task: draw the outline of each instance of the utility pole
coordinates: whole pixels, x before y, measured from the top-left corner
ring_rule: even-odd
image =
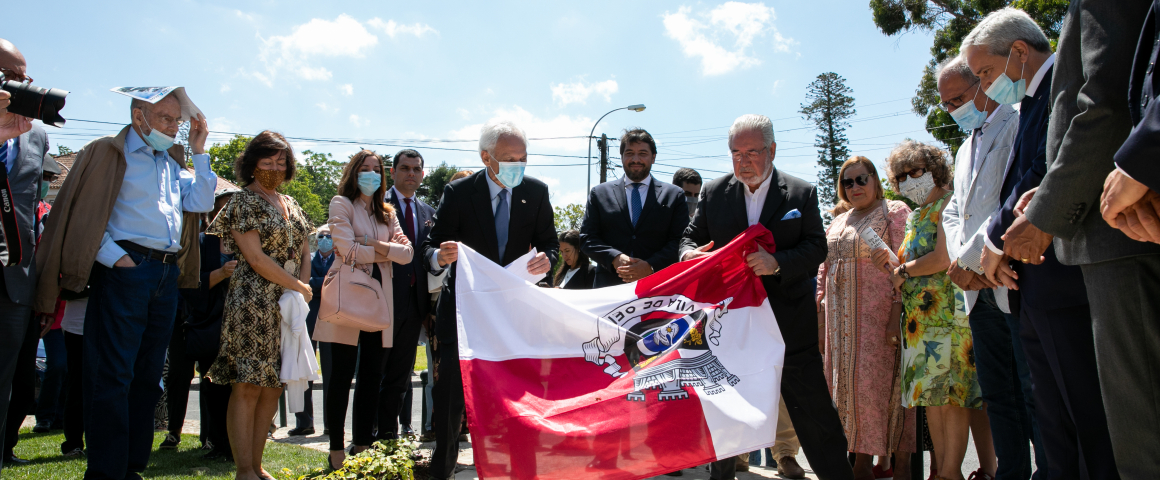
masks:
[[[607,181],[608,159],[608,139],[606,134],[602,134],[601,138],[597,142],[598,147],[600,154],[600,183],[604,183]]]

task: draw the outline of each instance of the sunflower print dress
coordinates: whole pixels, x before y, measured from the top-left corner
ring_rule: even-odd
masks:
[[[231,234],[232,229],[241,232],[257,230],[261,241],[263,251],[297,279],[300,271],[300,247],[303,241],[313,230],[312,225],[295,201],[290,196],[280,195],[289,217],[284,219],[279,210],[250,189],[242,188],[231,199],[209,226],[207,233],[220,237],[228,249],[237,253],[238,263],[230,281],[223,314],[220,352],[206,375],[215,384],[247,383],[268,388],[281,388],[280,374],[281,358],[281,315],[278,303],[285,289],[258,274],[240,252]]]
[[[902,372],[902,405],[907,408],[918,406],[954,406],[978,409],[982,407],[981,391],[977,379],[972,339],[964,293],[944,271],[932,275],[911,277],[902,284],[903,313],[901,330],[903,335],[901,364]],[[897,255],[902,262],[911,261],[932,252],[937,246],[938,227],[943,207],[952,193],[948,193],[937,201],[911,212],[907,220],[906,235]]]

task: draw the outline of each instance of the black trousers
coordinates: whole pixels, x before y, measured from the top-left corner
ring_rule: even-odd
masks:
[[[785,358],[781,386],[781,394],[803,450],[811,467],[820,480],[853,480],[853,473],[847,455],[848,444],[842,424],[828,390],[824,375],[822,358],[816,346],[803,351],[787,354]],[[735,478],[736,461],[734,457],[710,464],[710,477],[715,480],[731,480]]]
[[[394,328],[393,346],[387,351],[380,392],[380,408],[378,414],[378,439],[397,439],[399,427],[399,419],[408,398],[408,393],[412,390],[411,379],[416,359],[417,344],[422,324],[422,320],[414,303],[414,295],[395,295]],[[409,424],[409,407],[408,417],[405,423]]]
[[[1023,301],[1020,307],[1021,320],[1020,335],[1031,376],[1036,407],[1035,411],[1047,460],[1045,479],[1119,479],[1115,464],[1097,369],[1091,318],[1088,306],[1053,309],[1035,309]],[[1036,465],[1043,472],[1045,465]]]
[[[1143,255],[1082,266],[1091,305],[1096,358],[1116,464],[1122,479],[1160,479],[1160,455],[1155,451],[1160,442],[1160,327],[1160,255]]]
[[[2,272],[0,272],[0,431],[2,431],[8,412],[13,380],[17,367],[17,360],[28,329],[31,324],[31,307],[16,304],[9,299],[4,285]],[[6,451],[4,435],[0,435],[0,451]],[[0,457],[0,467],[3,463],[3,457]]]
[[[83,369],[83,336],[81,335],[64,332],[65,343],[67,352],[66,397],[64,412],[64,434],[65,440],[61,445],[61,453],[67,453],[79,448],[84,449],[84,418],[82,381]]]
[[[209,369],[214,359],[198,359],[198,372],[201,376],[200,388],[202,433],[204,439],[211,443],[214,451],[232,454],[227,429],[227,417],[228,405],[232,390],[232,385],[218,385],[212,383],[203,376]]]
[[[382,347],[382,332],[363,332],[359,333],[359,345],[355,346],[331,342],[331,371],[327,386],[325,406],[329,428],[331,450],[344,450],[345,422],[351,384],[355,375],[357,363],[358,381],[356,385],[352,416],[353,444],[360,446],[369,446],[375,440],[374,436],[383,364],[387,350]]]
[[[178,316],[179,320],[174,326],[168,350],[169,367],[165,376],[166,402],[169,417],[168,432],[179,439],[185,419],[187,408],[191,383],[194,376],[195,361],[187,358],[182,315],[179,310]]]
[[[19,439],[19,429],[26,416],[30,414],[35,402],[36,367],[35,362],[40,330],[39,324],[33,321],[31,315],[26,320],[28,324],[19,349],[14,374],[12,378],[11,397],[4,430],[4,448],[3,452],[6,457],[12,453]]]
[[[436,445],[430,463],[430,479],[435,480],[443,480],[453,476],[458,454],[458,440],[465,411],[464,389],[459,363],[457,343],[453,342],[440,342],[436,352],[440,356],[438,379],[433,388],[434,405],[433,412],[433,427],[436,439]]]

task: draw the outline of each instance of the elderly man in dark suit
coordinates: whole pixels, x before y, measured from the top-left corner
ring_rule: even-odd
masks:
[[[430,306],[427,271],[420,259],[423,253],[416,248],[415,256],[416,260],[406,265],[396,265],[393,281],[394,315],[394,344],[387,356],[380,392],[380,407],[378,417],[378,439],[395,439],[398,434],[400,412],[410,411],[404,403],[411,388],[411,378],[423,319],[427,316]],[[435,210],[419,199],[416,194],[424,176],[424,161],[418,151],[405,149],[395,154],[390,172],[395,185],[387,193],[387,201],[393,205],[403,230],[412,245],[423,245],[431,230]]]
[[[747,257],[748,264],[761,278],[786,347],[781,392],[793,424],[808,427],[798,428],[797,434],[811,466],[821,480],[853,479],[853,473],[846,456],[848,444],[842,425],[828,391],[818,348],[817,316],[812,279],[827,254],[826,239],[818,205],[816,188],[807,182],[778,171],[773,165],[776,147],[771,121],[762,115],[745,115],[735,121],[729,132],[729,146],[732,153],[734,173],[708,182],[702,189],[701,200],[681,242],[682,261],[707,255],[716,247],[723,246],[750,226],[760,223],[772,232],[776,243],[776,252],[770,253],[760,250]],[[730,458],[711,464],[711,478],[718,480],[734,479],[736,462]]]
[[[688,209],[683,190],[674,185],[661,182],[651,175],[651,167],[656,157],[656,144],[650,134],[641,128],[625,131],[620,140],[620,151],[625,175],[621,179],[596,186],[590,193],[581,229],[581,250],[598,264],[593,289],[637,281],[676,262],[680,239],[689,221]]]
[[[440,274],[444,268],[452,267],[436,307],[435,339],[439,357],[434,390],[434,423],[436,445],[430,465],[430,478],[441,480],[451,478],[455,472],[459,435],[465,407],[462,379],[459,364],[455,299],[456,263],[460,241],[499,265],[507,265],[535,248],[538,252],[526,267],[530,275],[545,275],[556,261],[559,248],[547,186],[542,181],[522,175],[527,162],[527,138],[523,131],[511,122],[492,120],[483,126],[479,145],[480,155],[485,166],[483,170],[446,186],[429,235],[423,246],[424,258],[432,274]]]
[[[31,119],[6,111],[10,99],[6,91],[0,97],[0,162],[3,166],[18,231],[4,231],[3,242],[0,246],[0,260],[10,260],[14,262],[11,266],[3,264],[0,276],[0,432],[4,431],[4,421],[7,417],[13,378],[21,345],[28,335],[38,336],[40,331],[33,316],[31,305],[37,275],[32,265],[35,216],[43,165],[48,151],[48,139],[42,128],[31,125]],[[26,81],[26,62],[19,50],[7,40],[0,39],[0,72],[9,81]],[[0,452],[7,452],[3,436],[0,436]],[[7,460],[0,457],[0,467]]]
[[[1060,85],[1054,85],[1053,76],[1056,60],[1046,36],[1025,12],[1011,7],[990,13],[964,39],[961,49],[969,66],[978,75],[988,96],[1002,104],[1020,103],[1019,129],[1000,193],[1002,208],[989,220],[983,263],[989,279],[999,280],[1015,291],[1012,311],[1018,311],[1021,318],[1021,338],[1032,380],[1035,410],[1047,460],[1047,478],[1074,473],[1087,478],[1117,478],[1097,370],[1088,297],[1081,268],[1060,263],[1056,249],[1048,246],[1038,258],[1023,250],[1017,232],[1029,224],[1023,209],[1047,172],[1047,154],[1068,154],[1049,144],[1049,131],[1065,130],[1052,113],[1052,92],[1080,88],[1070,82],[1087,75],[1067,70],[1082,69],[1077,56],[1062,57],[1057,74],[1063,74]],[[1067,188],[1066,197],[1077,198],[1083,190]],[[1064,28],[1065,32],[1079,20],[1071,15]],[[1017,261],[1013,272],[1007,264],[1010,260]],[[1057,110],[1073,108],[1057,103]],[[1093,102],[1101,95],[1093,91]],[[1021,83],[1026,85],[1025,92],[1019,91]]]

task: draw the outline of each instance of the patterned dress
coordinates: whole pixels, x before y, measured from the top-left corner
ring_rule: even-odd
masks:
[[[819,272],[818,297],[825,303],[826,323],[824,362],[826,378],[852,452],[884,456],[898,450],[899,444],[914,445],[915,411],[903,409],[900,402],[899,351],[884,338],[889,322],[899,322],[899,318],[890,318],[892,300],[896,298],[888,275],[873,265],[870,259],[870,248],[858,235],[864,228],[871,228],[894,249],[901,244],[905,234],[906,220],[910,210],[904,202],[888,201],[889,223],[880,206],[851,221],[852,210],[835,217],[827,232],[828,255]]]
[[[947,273],[943,271],[932,275],[912,277],[902,284],[903,313],[902,336],[902,405],[906,407],[923,406],[957,406],[977,409],[982,407],[982,399],[977,379],[972,339],[963,291],[951,282]],[[906,236],[897,256],[904,262],[914,260],[932,252],[937,246],[938,227],[943,207],[952,193],[948,193],[940,199],[911,213],[907,222]]]
[[[263,251],[297,279],[300,271],[300,245],[314,229],[292,197],[280,195],[290,218],[284,219],[278,209],[250,189],[244,188],[233,196],[210,225],[206,233],[220,237],[228,249],[238,253],[236,269],[231,277],[223,314],[220,353],[206,374],[214,384],[247,383],[270,388],[281,388],[280,373],[281,314],[278,302],[284,291],[283,287],[260,276],[240,252],[230,232],[234,230],[241,232],[258,231]]]

